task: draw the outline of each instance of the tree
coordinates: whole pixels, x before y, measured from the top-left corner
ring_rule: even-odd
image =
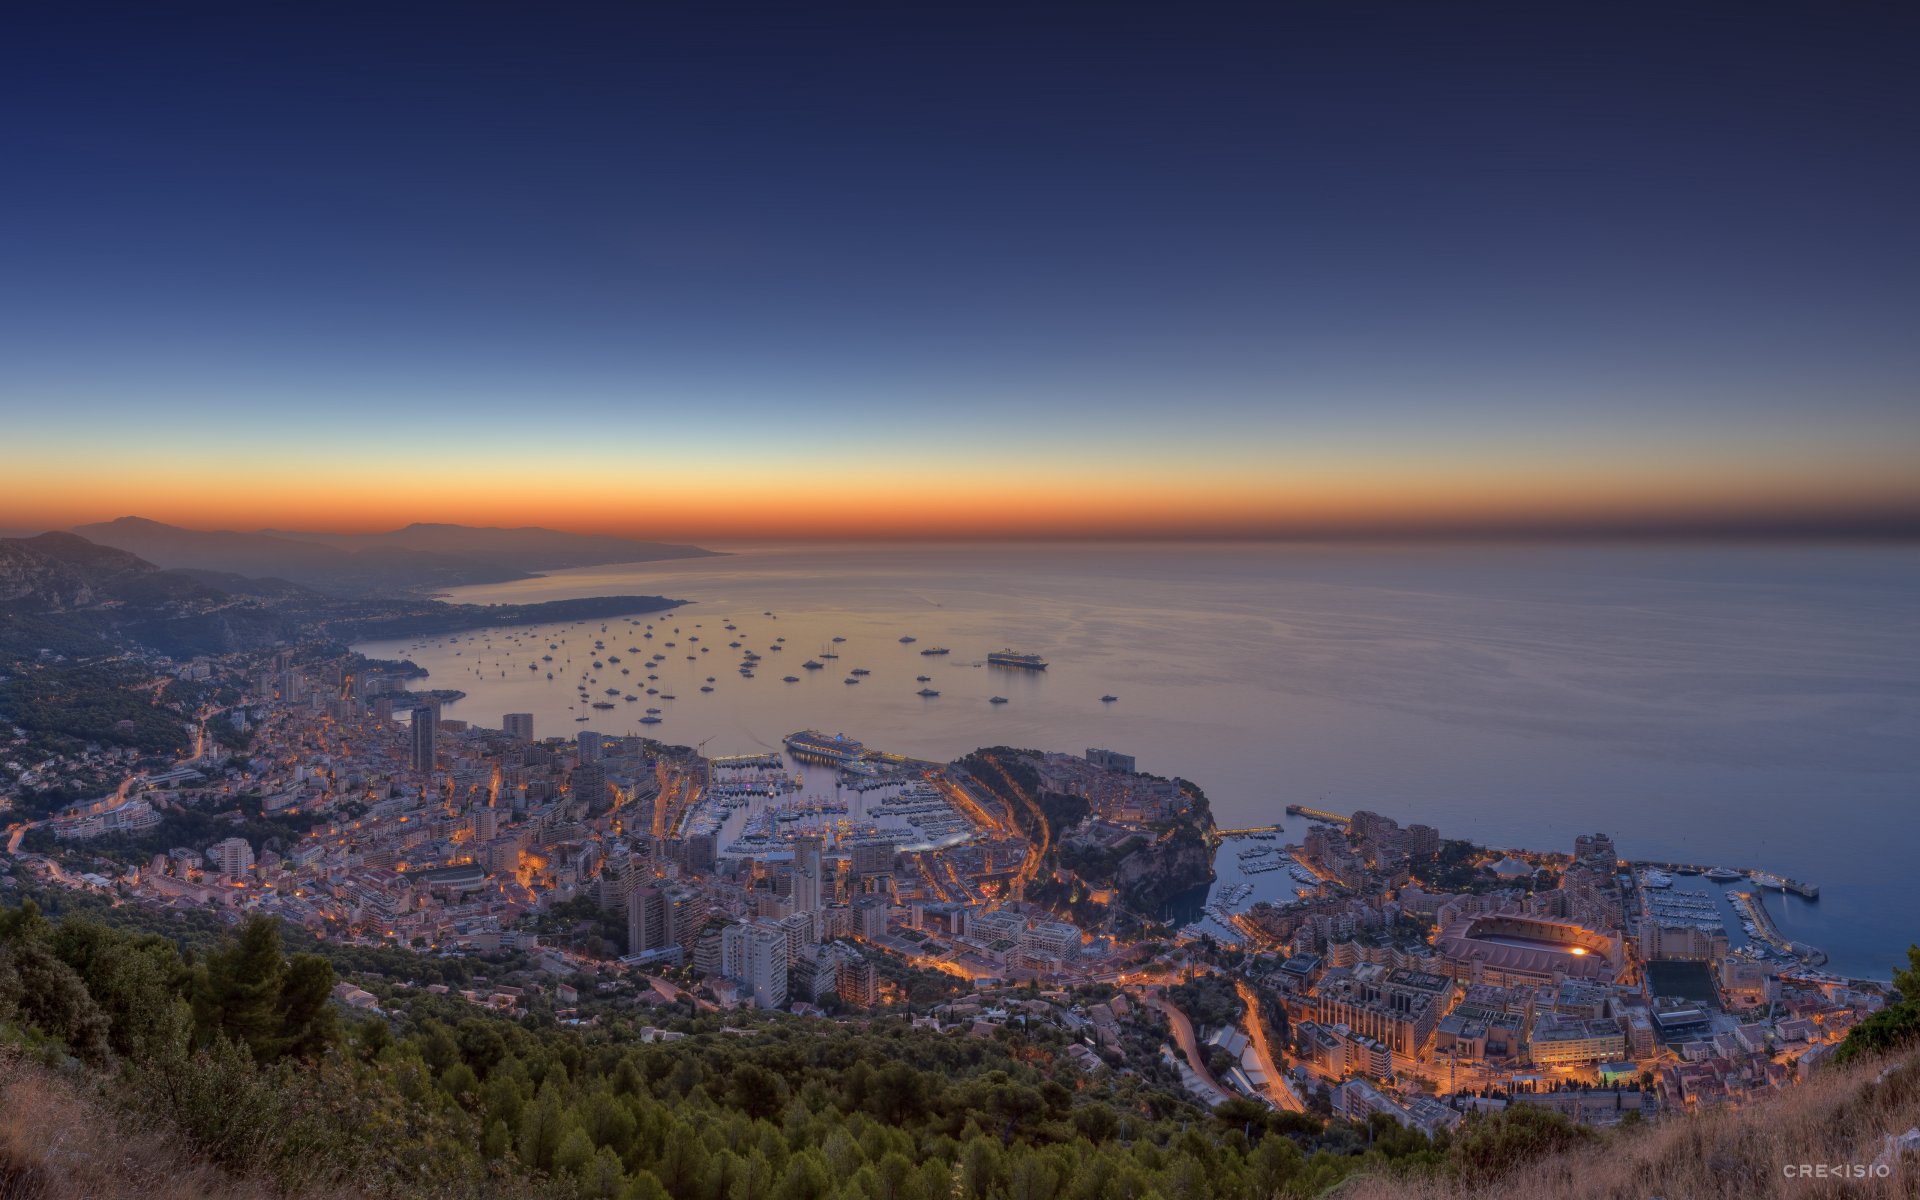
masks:
[[[6,990],[18,993],[13,1005],[27,1024],[63,1041],[76,1056],[93,1063],[104,1063],[110,1051],[110,1020],[94,1001],[80,976],[39,940],[29,940],[13,946],[0,946],[0,975],[11,976],[13,982]]]
[[[332,1041],[336,1032],[335,1014],[330,1001],[335,979],[333,968],[327,960],[315,954],[298,954],[292,959],[282,980],[278,1005],[281,1016],[277,1053],[305,1059],[316,1058]]]
[[[244,923],[234,939],[209,955],[195,972],[192,991],[196,1032],[203,1045],[220,1036],[248,1048],[257,1061],[267,1061],[276,1056],[282,1023],[279,1005],[281,982],[286,970],[278,923],[257,914]]]

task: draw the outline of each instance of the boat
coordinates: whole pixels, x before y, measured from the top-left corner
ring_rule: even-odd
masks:
[[[710,693],[714,691],[713,687],[709,685],[702,685],[699,691]]]
[[[662,718],[657,716],[647,716],[640,719],[639,723],[645,725],[653,725],[662,723]]]
[[[1005,704],[1009,702],[1007,698],[999,696],[990,697],[989,703],[995,705]]]
[[[931,677],[924,675],[918,675],[915,680],[917,682],[926,683],[931,681]]]
[[[1763,871],[1753,871],[1749,876],[1753,883],[1762,888],[1770,888],[1783,891],[1788,890],[1787,881],[1782,877],[1772,873]]]
[[[592,703],[591,707],[600,710],[610,710],[616,707],[613,703],[602,701]]]
[[[940,691],[930,688],[922,688],[916,694],[922,697],[936,697],[940,695]]]
[[[677,698],[671,694],[661,694],[660,699],[671,701]]]
[[[590,719],[586,716],[582,715],[573,719],[577,722],[584,722]]]
[[[848,676],[843,682],[850,685],[857,684],[861,681],[858,677]]]
[[[1112,703],[1117,701],[1118,697],[1112,694],[1106,694],[1101,697],[1101,702],[1106,703]]]
[[[1743,877],[1740,872],[1728,868],[1715,866],[1705,872],[1705,878],[1720,882],[1729,882],[1737,880]]]
[[[650,707],[645,710],[648,715],[658,715],[663,711],[659,708],[655,707]]]
[[[793,754],[838,763],[856,762],[865,750],[863,744],[842,734],[828,735],[816,730],[804,730],[787,736],[782,742]]]
[[[783,677],[783,682],[791,683],[799,681],[799,677],[790,675]]]
[[[898,639],[900,644],[913,644],[918,640],[912,636],[903,636]]]
[[[1657,870],[1648,870],[1642,878],[1643,886],[1656,889],[1670,887],[1673,881],[1671,876],[1665,872]]]
[[[824,664],[818,661],[811,659],[802,664],[804,669],[813,670],[818,670],[823,669]]]
[[[854,668],[849,673],[854,676],[866,676],[871,674],[870,670],[863,668]]]
[[[950,653],[949,648],[939,647],[931,647],[920,651],[921,656],[933,656],[946,655]]]
[[[1049,664],[1038,655],[1007,650],[992,652],[987,657],[987,662],[992,665],[1034,670],[1045,670]]]
[[[846,641],[846,638],[841,636],[836,636],[831,639],[833,643],[842,643]]]

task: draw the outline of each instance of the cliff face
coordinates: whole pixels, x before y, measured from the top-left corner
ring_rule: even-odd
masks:
[[[1197,829],[1183,827],[1170,839],[1147,846],[1122,859],[1115,869],[1114,882],[1126,904],[1140,913],[1159,914],[1176,898],[1211,883],[1215,877],[1212,864],[1214,847]]]

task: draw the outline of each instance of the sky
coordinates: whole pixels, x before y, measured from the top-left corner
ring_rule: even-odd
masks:
[[[420,520],[527,525],[683,539],[771,536],[1334,536],[1406,532],[1920,535],[1920,11],[1905,5],[1376,4],[1332,0],[1261,5],[162,5],[32,4],[9,14],[0,77],[0,528],[54,527],[133,514],[204,528],[382,529]]]

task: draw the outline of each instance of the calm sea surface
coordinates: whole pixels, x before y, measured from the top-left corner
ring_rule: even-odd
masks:
[[[662,594],[692,603],[630,624],[617,620],[364,644],[366,654],[411,658],[431,672],[431,685],[468,692],[447,714],[494,726],[505,711],[535,712],[537,736],[637,732],[646,706],[665,710],[649,735],[719,754],[769,749],[797,728],[842,731],[873,746],[943,761],[986,744],[1134,753],[1143,771],[1188,777],[1206,790],[1223,827],[1286,821],[1288,841],[1305,832],[1284,805],[1371,810],[1487,844],[1569,850],[1578,831],[1610,832],[1624,854],[1763,868],[1821,884],[1818,903],[1768,897],[1785,932],[1826,948],[1835,970],[1881,977],[1920,931],[1920,603],[1920,551],[1892,548],[1439,548],[1028,544],[1007,545],[731,547],[727,557],[587,569],[453,593],[463,603],[523,602],[609,594]],[[594,700],[610,685],[667,692],[576,723],[577,684],[599,638],[623,663],[597,671]],[[985,655],[1006,646],[1048,658],[1044,673],[986,667]],[[765,656],[752,680],[736,674],[744,648]],[[830,646],[841,655],[816,672],[800,665]],[[1222,887],[1240,880],[1231,853],[1221,854]],[[1279,893],[1282,871],[1261,878],[1257,891]],[[641,663],[665,652],[650,686]]]

